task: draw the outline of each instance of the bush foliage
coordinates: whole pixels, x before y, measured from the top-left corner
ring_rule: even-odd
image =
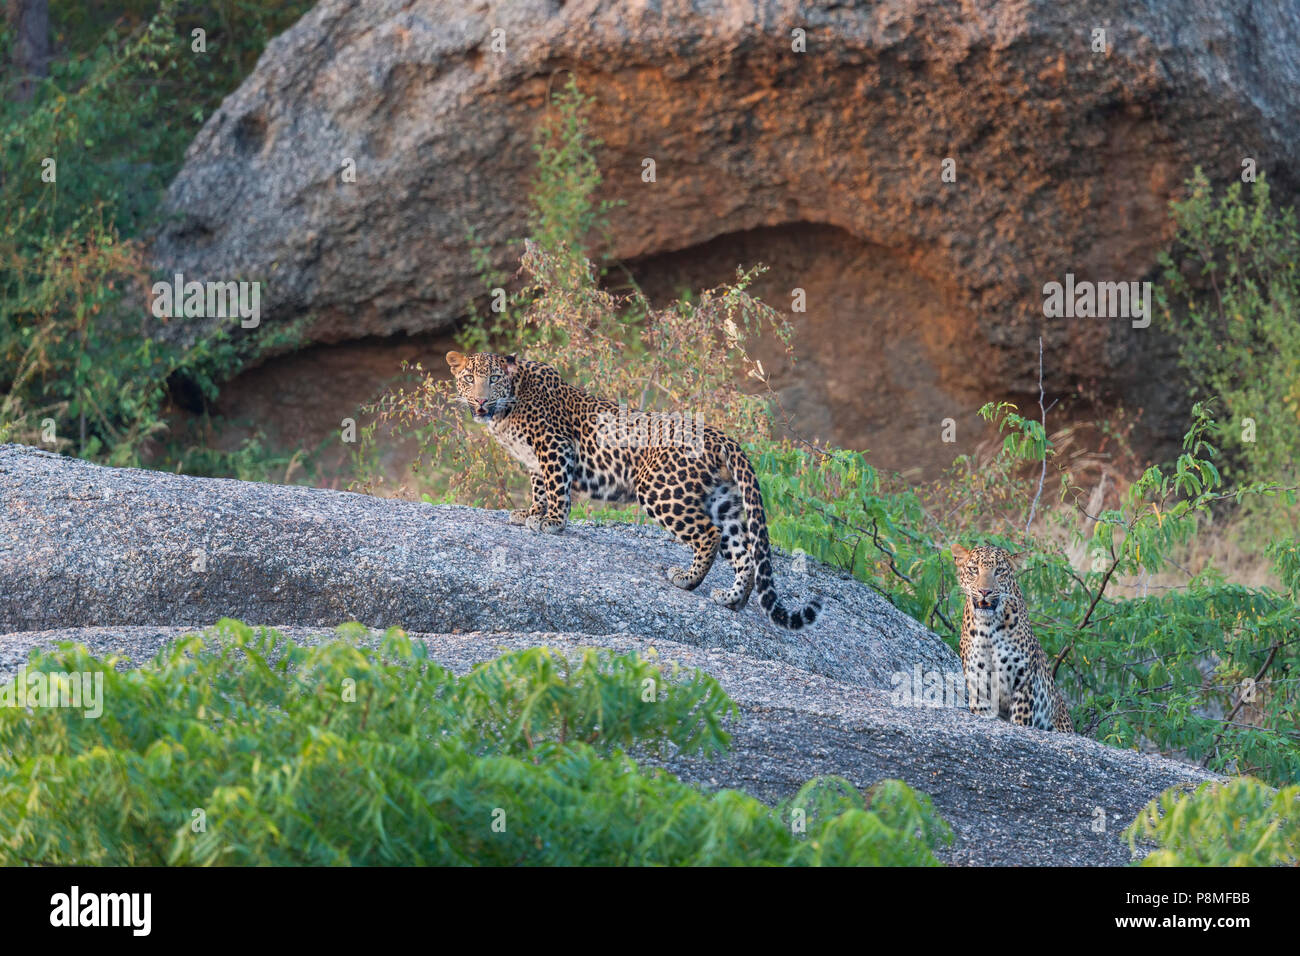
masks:
[[[1042,530],[993,533],[978,525],[937,520],[918,490],[890,490],[861,455],[841,451],[819,457],[798,449],[764,450],[756,454],[775,541],[851,571],[907,613],[957,644],[963,597],[956,585],[948,544],[969,537],[1024,553],[1019,579],[1027,598],[1033,629],[1059,668],[1057,674],[1080,731],[1117,746],[1150,748],[1189,757],[1215,770],[1256,774],[1277,782],[1300,776],[1300,575],[1300,545],[1284,540],[1271,548],[1283,591],[1228,584],[1210,568],[1189,578],[1185,586],[1133,598],[1114,595],[1114,581],[1172,569],[1177,548],[1193,537],[1216,503],[1245,494],[1295,496],[1268,486],[1225,491],[1205,435],[1214,423],[1199,406],[1182,455],[1169,467],[1152,466],[1128,488],[1121,506],[1077,521],[1076,507],[1057,509]],[[1041,434],[1008,409],[989,406],[984,412],[1012,430],[1001,454],[1017,459],[1044,447]],[[1072,504],[1084,494],[1066,480],[1061,492]],[[1076,569],[1070,550],[1085,554],[1085,568]]]
[[[1263,782],[1247,777],[1222,783],[1211,782],[1200,785],[1192,795],[1173,788],[1151,802],[1124,833],[1134,854],[1139,853],[1139,843],[1155,843],[1158,847],[1143,857],[1143,866],[1239,866],[1300,865],[1300,786],[1293,785],[1275,790]]]
[[[1285,480],[1295,484],[1300,456],[1300,231],[1294,209],[1275,207],[1265,175],[1250,185],[1235,181],[1218,196],[1199,167],[1187,184],[1187,198],[1171,204],[1178,235],[1172,251],[1161,254],[1164,280],[1161,297],[1181,346],[1181,359],[1190,376],[1192,395],[1219,401],[1224,411],[1214,437],[1233,456],[1225,471],[1244,481]],[[1283,519],[1293,535],[1300,532],[1300,517],[1292,511],[1272,514]]]
[[[0,103],[0,350],[0,441],[19,440],[118,465],[140,464],[150,451],[155,465],[182,469],[194,451],[165,438],[171,384],[181,378],[209,400],[215,397],[219,384],[265,351],[298,340],[298,329],[275,330],[254,340],[233,340],[226,328],[187,347],[164,344],[151,326],[159,321],[148,310],[150,279],[144,259],[144,236],[157,221],[162,192],[202,120],[250,67],[268,38],[311,6],[305,1],[262,6],[172,2],[129,6],[110,24],[101,11],[81,4],[52,5],[51,22],[65,49],[29,103],[7,94]],[[195,52],[192,28],[206,30],[206,51]]]
[[[725,749],[735,706],[710,676],[634,656],[590,649],[573,659],[546,647],[508,653],[459,677],[430,661],[423,646],[391,629],[377,651],[353,643],[365,629],[346,625],[337,637],[309,647],[228,619],[204,634],[183,639],[142,668],[121,670],[75,646],[32,658],[29,668],[58,673],[103,673],[104,716],[88,720],[77,709],[0,709],[0,865],[358,865],[385,864],[605,865],[934,865],[933,851],[951,836],[927,799],[896,781],[884,781],[865,797],[838,777],[813,780],[787,803],[774,809],[736,791],[704,792],[637,763],[628,753],[711,753]]]

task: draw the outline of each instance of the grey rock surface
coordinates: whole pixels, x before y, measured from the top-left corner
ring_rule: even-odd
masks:
[[[890,689],[898,672],[961,670],[955,654],[943,641],[850,577],[810,561],[806,573],[795,573],[785,555],[774,561],[778,589],[793,600],[820,593],[827,606],[814,628],[795,634],[772,626],[755,602],[738,614],[712,603],[707,593],[730,579],[730,568],[720,561],[697,592],[684,592],[663,580],[664,567],[688,563],[689,551],[656,526],[574,524],[562,535],[539,535],[508,524],[505,513],[454,506],[436,506],[313,488],[199,478],[158,472],[107,468],[23,446],[0,445],[0,631],[107,625],[208,625],[225,616],[261,623],[332,627],[350,619],[380,628],[397,625],[414,632],[499,631],[565,631],[596,634],[627,632],[776,660],[853,684]]]
[[[1023,344],[1041,332],[1043,284],[1070,273],[1095,282],[1148,278],[1171,231],[1167,205],[1198,163],[1216,180],[1237,179],[1249,157],[1285,197],[1295,193],[1300,132],[1300,1],[1243,4],[1196,0],[1133,4],[1118,0],[957,2],[953,0],[886,0],[869,4],[783,0],[670,0],[636,5],[614,0],[324,0],[270,45],[255,70],[205,123],[169,191],[169,221],[153,247],[158,270],[196,280],[263,279],[265,324],[310,313],[318,341],[448,328],[483,291],[466,240],[471,226],[498,264],[513,273],[526,223],[534,128],[570,71],[590,96],[605,198],[620,201],[610,252],[624,261],[697,247],[717,237],[797,223],[831,226],[888,253],[931,282],[962,348],[945,371],[984,383],[1010,378],[1028,392],[1034,369]],[[1073,378],[1102,374],[1161,341],[1120,321],[1048,324],[1048,366]],[[210,320],[173,319],[165,334],[190,337]],[[646,157],[657,162],[654,184],[640,178]],[[955,161],[956,182],[940,178],[942,160]],[[980,363],[968,363],[972,334],[980,344]],[[806,52],[793,52],[795,30],[804,30]],[[355,162],[355,183],[342,177],[347,160]]]
[[[1170,786],[1191,785],[1213,778],[1199,769],[1157,757],[1111,748],[1082,737],[1039,732],[973,716],[961,709],[897,706],[888,693],[818,676],[787,664],[723,650],[625,634],[483,633],[410,635],[426,644],[433,658],[458,673],[509,650],[545,645],[570,653],[581,647],[604,647],[619,652],[655,650],[661,658],[712,673],[741,708],[728,754],[714,759],[671,757],[662,763],[683,778],[708,788],[737,788],[773,803],[791,796],[811,777],[834,773],[863,788],[885,778],[898,778],[932,796],[937,810],[954,829],[954,843],[939,855],[948,862],[971,865],[1122,865],[1131,855],[1119,833],[1151,798]],[[94,627],[0,634],[0,677],[15,670],[33,647],[51,647],[59,641],[83,643],[99,654],[122,653],[140,664],[187,629],[174,627]],[[322,640],[322,631],[286,626],[282,632],[300,643]]]
[[[775,803],[813,776],[838,773],[861,787],[894,776],[931,795],[958,837],[945,858],[968,864],[1119,864],[1129,857],[1117,834],[1147,801],[1168,787],[1211,779],[1195,768],[1069,735],[1047,734],[974,717],[962,709],[905,705],[892,691],[897,673],[961,671],[948,645],[863,586],[811,561],[804,574],[793,573],[788,557],[777,560],[778,581],[789,591],[822,593],[827,608],[815,627],[796,635],[773,628],[755,608],[736,614],[664,582],[660,568],[684,558],[684,550],[656,527],[577,525],[561,536],[538,535],[506,524],[505,513],[417,504],[334,491],[106,468],[24,446],[0,445],[0,676],[13,673],[33,649],[68,640],[142,664],[174,638],[229,616],[279,627],[296,640],[312,641],[350,619],[380,628],[398,624],[428,644],[435,659],[460,672],[507,649],[545,644],[647,651],[711,672],[743,709],[730,753],[719,759],[670,758],[667,767],[701,785],[740,788]]]

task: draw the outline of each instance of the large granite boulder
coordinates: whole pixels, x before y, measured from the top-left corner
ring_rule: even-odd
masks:
[[[907,456],[882,458],[895,468],[924,455],[945,416],[967,414],[993,395],[1036,394],[1037,335],[1045,330],[1049,376],[1060,394],[1085,385],[1139,407],[1180,435],[1185,408],[1172,406],[1156,370],[1172,368],[1168,337],[1125,321],[1043,319],[1043,285],[1066,275],[1104,283],[1152,278],[1157,253],[1171,236],[1167,204],[1197,163],[1218,179],[1237,178],[1247,157],[1288,197],[1294,195],[1300,129],[1300,3],[1226,4],[1211,0],[1167,0],[1159,3],[911,0],[856,4],[786,0],[626,3],[619,0],[372,0],[325,0],[268,47],[255,71],[206,122],[169,192],[170,221],[155,243],[157,267],[193,279],[265,279],[264,324],[310,313],[319,342],[448,328],[482,292],[466,237],[471,226],[503,267],[516,265],[533,165],[532,134],[552,92],[572,73],[596,100],[592,115],[607,198],[618,200],[611,248],[652,289],[720,281],[760,258],[774,269],[760,291],[779,307],[790,307],[793,288],[806,289],[808,312],[795,315],[804,372],[774,368],[804,428],[856,448],[877,447],[892,415],[908,416]],[[206,320],[172,319],[165,334],[192,336]],[[655,182],[642,180],[646,159],[655,161]],[[954,161],[955,182],[942,177],[945,159]]]
[[[774,561],[778,587],[793,599],[819,592],[827,604],[815,627],[796,634],[772,626],[755,601],[739,614],[711,602],[707,592],[730,579],[731,569],[720,560],[697,592],[686,593],[664,581],[663,568],[684,563],[690,552],[657,526],[596,526],[576,522],[563,535],[540,535],[508,524],[506,513],[375,498],[363,494],[102,467],[23,446],[0,445],[0,631],[99,625],[207,625],[226,615],[251,622],[332,627],[344,621],[438,633],[475,630],[625,632],[757,655],[862,686],[892,688],[895,674],[961,669],[955,654],[943,641],[854,579],[810,561],[801,574],[784,555]]]

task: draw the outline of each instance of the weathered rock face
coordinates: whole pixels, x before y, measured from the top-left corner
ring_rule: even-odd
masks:
[[[508,525],[505,513],[380,499],[353,493],[105,468],[20,446],[0,446],[0,631],[97,625],[207,625],[226,615],[252,622],[329,626],[354,619],[375,627],[398,625],[412,631],[527,630],[633,633],[749,653],[864,686],[891,688],[894,673],[961,670],[948,645],[854,580],[819,565],[795,574],[787,557],[775,560],[778,589],[795,598],[810,591],[822,594],[827,606],[815,627],[796,636],[771,626],[755,601],[739,615],[711,602],[707,593],[731,577],[721,561],[696,593],[682,592],[663,579],[663,568],[685,564],[690,552],[657,527],[573,525],[563,536],[539,535]]]
[[[533,131],[551,90],[572,70],[597,101],[592,115],[608,197],[627,203],[615,213],[612,254],[673,278],[676,264],[655,258],[712,243],[725,279],[770,229],[793,227],[809,247],[803,262],[782,263],[780,245],[768,249],[772,302],[786,307],[796,286],[809,295],[801,348],[825,394],[805,401],[805,426],[817,432],[841,395],[882,376],[902,376],[902,391],[931,389],[935,421],[995,395],[1036,392],[1037,334],[1045,326],[1048,365],[1059,393],[1092,383],[1133,405],[1157,399],[1151,366],[1169,362],[1166,336],[1116,320],[1043,320],[1042,286],[1069,273],[1095,282],[1148,279],[1169,229],[1167,203],[1196,163],[1218,178],[1234,178],[1248,156],[1289,196],[1297,180],[1289,164],[1300,148],[1300,2],[1245,5],[1179,0],[1133,8],[1114,0],[1059,4],[1014,0],[969,5],[946,0],[895,0],[862,6],[770,0],[661,3],[421,0],[325,1],[269,46],[257,69],[205,124],[169,194],[173,220],[155,245],[158,267],[198,279],[263,278],[267,322],[311,313],[319,341],[447,328],[479,292],[465,233],[472,226],[504,266],[518,253],[506,240],[523,234]],[[845,443],[868,445],[861,417],[837,426]],[[846,359],[839,348],[849,340],[886,345]],[[189,335],[201,320],[171,320],[169,334]],[[792,51],[793,30],[805,30],[807,52]],[[942,160],[955,160],[956,182],[941,179]],[[646,158],[656,161],[656,182],[641,180]],[[355,161],[356,183],[341,177],[346,159]],[[1094,52],[1094,29],[1104,29],[1105,52]]]

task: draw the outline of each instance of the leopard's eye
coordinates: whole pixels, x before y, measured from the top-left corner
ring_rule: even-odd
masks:
[[[490,382],[493,384],[497,383],[501,377],[497,373],[491,376]]]

